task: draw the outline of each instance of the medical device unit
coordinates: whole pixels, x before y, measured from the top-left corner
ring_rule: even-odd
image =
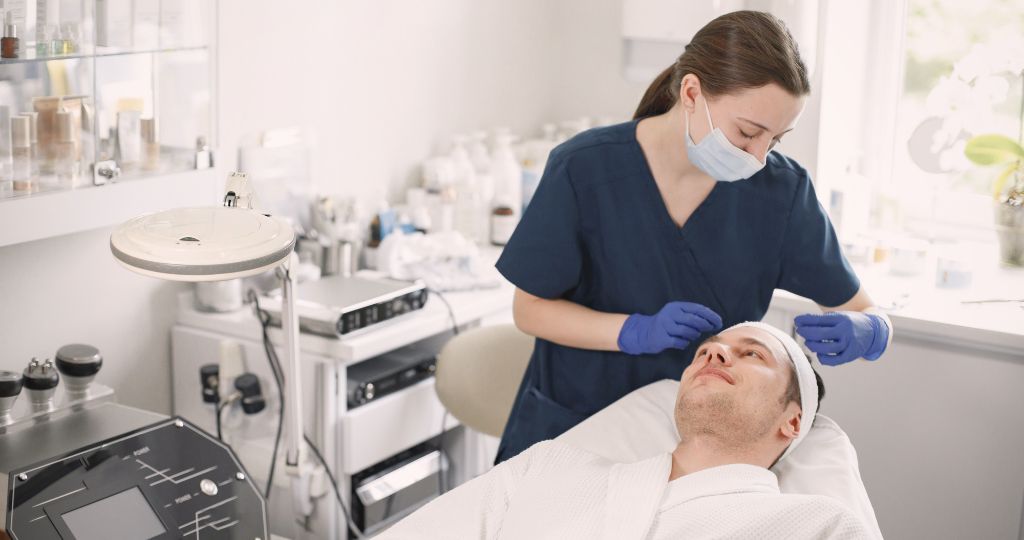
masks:
[[[423,380],[433,377],[436,370],[436,357],[450,337],[451,333],[444,333],[347,367],[347,403],[349,411],[374,400],[402,390]]]
[[[425,284],[419,281],[411,282],[390,279],[335,275],[304,284],[297,295],[296,304],[300,329],[307,332],[328,337],[343,337],[420,309],[426,304],[428,294]],[[281,317],[281,296],[271,295],[260,300],[271,317],[271,324],[280,326]]]
[[[60,348],[54,362],[33,360],[23,373],[0,371],[0,538],[19,540],[143,540],[152,538],[239,539],[270,539],[265,500],[234,453],[223,443],[181,418],[164,416],[115,403],[113,390],[92,381],[102,365],[102,357],[94,347],[76,344]],[[18,399],[22,392],[28,393],[28,402]]]

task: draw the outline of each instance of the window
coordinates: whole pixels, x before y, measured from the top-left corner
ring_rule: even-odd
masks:
[[[998,171],[972,165],[964,156],[963,147],[971,136],[984,133],[1000,133],[1017,139],[1021,136],[1022,74],[1024,67],[1024,3],[1019,0],[874,0],[870,2],[830,2],[825,19],[825,63],[819,157],[819,191],[844,239],[872,232],[897,233],[938,241],[994,241],[991,184]]]

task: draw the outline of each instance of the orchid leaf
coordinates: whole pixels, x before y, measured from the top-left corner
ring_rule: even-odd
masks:
[[[966,143],[965,154],[968,159],[979,165],[999,165],[1024,159],[1024,150],[1019,143],[1004,135],[996,134],[986,134],[973,137]]]

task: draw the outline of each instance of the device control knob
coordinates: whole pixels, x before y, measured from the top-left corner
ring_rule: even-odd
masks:
[[[219,364],[206,364],[200,367],[200,373],[203,403],[218,403],[220,398],[219,395]]]
[[[70,344],[61,347],[57,352],[55,357],[57,369],[64,377],[69,399],[81,399],[87,397],[89,387],[95,376],[101,370],[103,359],[98,349],[90,345],[82,344]]]
[[[216,496],[219,491],[218,484],[207,478],[200,481],[200,489],[203,494],[210,496]]]
[[[250,373],[246,373],[236,377],[234,384],[235,388],[241,395],[241,404],[243,411],[247,414],[254,414],[262,411],[265,407],[265,400],[262,394],[261,387],[257,376]]]
[[[53,409],[53,398],[55,389],[59,382],[59,376],[57,370],[49,359],[41,363],[34,357],[23,373],[23,386],[29,393],[32,408],[34,412],[49,410]]]
[[[22,374],[11,371],[0,371],[0,425],[5,425],[13,421],[11,414],[14,404],[23,387],[23,378]]]

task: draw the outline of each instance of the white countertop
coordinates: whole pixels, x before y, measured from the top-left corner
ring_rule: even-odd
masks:
[[[936,287],[933,280],[934,272],[931,268],[920,276],[908,277],[892,275],[884,265],[854,266],[863,287],[877,304],[885,310],[892,321],[897,337],[906,337],[996,351],[1024,357],[1024,302],[1009,302],[974,304],[964,304],[962,301],[998,299],[1024,299],[1024,270],[992,266],[975,271],[971,286],[961,289],[946,289]],[[775,290],[772,306],[789,310],[814,312],[818,309],[812,301],[785,291]]]

